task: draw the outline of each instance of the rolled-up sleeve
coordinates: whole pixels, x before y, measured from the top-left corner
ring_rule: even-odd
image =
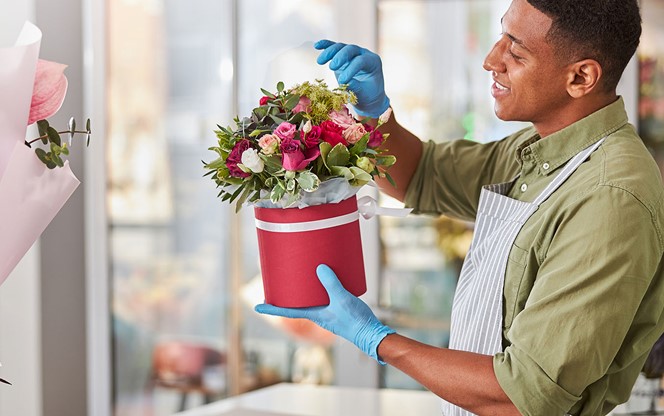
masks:
[[[662,241],[649,210],[627,191],[609,186],[601,186],[567,206],[547,223],[550,228],[541,232],[554,234],[548,246],[540,249],[541,262],[533,287],[523,310],[517,314],[506,334],[509,346],[494,357],[494,370],[500,385],[523,415],[562,415],[569,411],[588,386],[607,376],[612,365],[627,365],[634,362],[634,357],[644,357],[661,331],[662,299],[660,278],[655,279],[662,256]],[[658,297],[656,302],[643,301],[649,297]],[[650,309],[642,305],[654,305]]]
[[[510,399],[524,416],[559,415],[565,414],[580,398],[567,391],[550,378],[546,372],[525,352],[514,346],[510,346],[503,352],[494,356],[494,370],[499,383]]]

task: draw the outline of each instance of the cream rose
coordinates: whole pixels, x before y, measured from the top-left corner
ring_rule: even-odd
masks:
[[[264,161],[260,157],[256,149],[251,148],[246,150],[242,154],[241,159],[242,165],[243,165],[254,173],[261,173],[264,168]]]
[[[367,132],[363,125],[359,123],[356,123],[347,128],[343,132],[343,137],[349,144],[353,144],[360,140]]]
[[[270,134],[266,134],[259,139],[258,144],[261,148],[261,153],[268,155],[274,154],[280,146],[280,139],[276,135]]]

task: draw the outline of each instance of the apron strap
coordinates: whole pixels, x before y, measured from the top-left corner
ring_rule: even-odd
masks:
[[[556,177],[532,203],[538,206],[541,205],[562,183],[566,181],[585,160],[603,143],[606,137],[604,137],[576,155],[566,164],[562,170]]]

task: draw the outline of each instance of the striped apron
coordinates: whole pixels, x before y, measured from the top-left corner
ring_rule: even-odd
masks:
[[[464,261],[454,297],[452,312],[449,348],[487,355],[493,355],[502,351],[502,329],[503,323],[502,308],[504,279],[509,252],[518,234],[525,223],[544,201],[563,184],[566,179],[600,146],[605,139],[601,139],[572,158],[555,178],[532,203],[516,200],[506,196],[513,185],[515,181],[484,186],[481,192],[474,233],[470,249]],[[470,416],[474,414],[443,400],[443,414],[447,416]]]

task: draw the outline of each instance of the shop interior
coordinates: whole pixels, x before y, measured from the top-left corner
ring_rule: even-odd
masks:
[[[91,144],[74,143],[70,165],[83,184],[0,289],[0,376],[13,382],[11,389],[0,386],[0,415],[40,415],[157,416],[181,413],[193,416],[204,406],[274,387],[295,385],[426,393],[418,383],[392,367],[378,365],[348,343],[308,322],[260,316],[252,308],[264,300],[253,211],[249,205],[239,211],[219,201],[214,184],[204,177],[203,160],[210,160],[217,125],[230,125],[235,115],[249,113],[261,97],[261,87],[272,91],[279,81],[292,85],[317,78],[336,86],[333,72],[317,63],[313,42],[322,38],[359,44],[381,54],[391,104],[401,124],[426,140],[497,140],[525,126],[501,121],[494,117],[489,75],[482,67],[483,58],[501,31],[500,20],[510,0],[186,0],[26,0],[22,3],[0,0],[4,12],[0,17],[0,40],[10,45],[25,20],[33,21],[44,33],[40,57],[68,64],[69,96],[54,121],[65,125],[70,115],[94,120]],[[411,216],[404,218],[380,217],[360,222],[368,289],[363,298],[384,322],[407,336],[432,345],[447,346],[452,299],[463,258],[472,238],[473,225],[447,217]],[[628,106],[629,118],[664,171],[664,2],[641,0],[644,32],[639,49],[625,73],[619,89]],[[662,374],[642,375],[624,412],[664,408],[660,386]],[[382,206],[399,207],[399,203],[369,187],[364,192],[377,198]]]

